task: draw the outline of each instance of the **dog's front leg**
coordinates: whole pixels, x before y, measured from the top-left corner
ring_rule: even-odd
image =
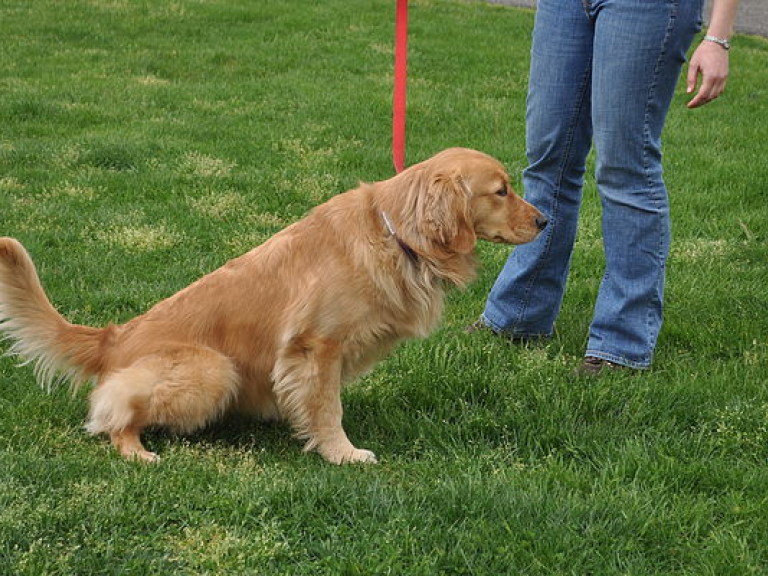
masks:
[[[330,339],[308,337],[302,335],[293,337],[280,353],[274,370],[275,392],[282,412],[293,426],[299,437],[307,440],[305,451],[315,450],[329,462],[337,464],[356,462],[377,462],[373,452],[356,448],[349,440],[342,426],[341,381],[342,352],[341,345]]]

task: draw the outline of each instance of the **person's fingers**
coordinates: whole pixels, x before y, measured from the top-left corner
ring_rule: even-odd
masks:
[[[687,85],[686,90],[688,94],[692,94],[696,88],[698,77],[700,71],[697,60],[692,59],[689,66],[687,76],[686,83]]]

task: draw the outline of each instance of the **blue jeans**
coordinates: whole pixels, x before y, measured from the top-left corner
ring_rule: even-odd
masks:
[[[535,242],[515,248],[497,279],[487,301],[482,320],[495,331],[521,337],[550,336],[560,310],[576,234],[587,156],[593,144],[596,152],[596,180],[602,207],[602,225],[605,267],[590,327],[586,354],[635,368],[649,367],[662,322],[664,279],[670,240],[669,204],[661,166],[661,133],[687,51],[696,32],[700,31],[703,0],[539,0],[533,36],[526,123],[528,166],[522,175],[526,199],[550,217],[550,224]]]

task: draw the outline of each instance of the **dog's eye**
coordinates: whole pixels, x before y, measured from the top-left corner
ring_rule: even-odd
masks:
[[[506,187],[503,187],[496,192],[496,195],[503,197],[507,196],[508,195],[508,191]]]

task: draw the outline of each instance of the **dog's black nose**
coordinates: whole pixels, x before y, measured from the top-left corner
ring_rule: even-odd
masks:
[[[535,221],[537,228],[541,231],[545,229],[548,224],[548,219],[542,216],[543,217],[537,217]]]

